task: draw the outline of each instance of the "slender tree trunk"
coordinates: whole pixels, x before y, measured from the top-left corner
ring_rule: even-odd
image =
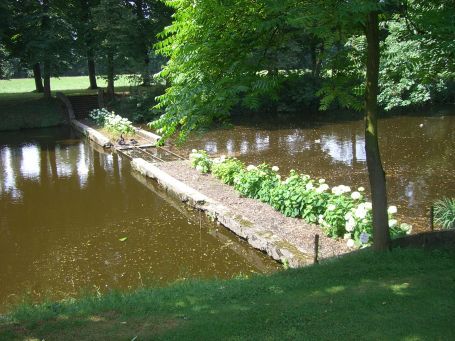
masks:
[[[44,51],[43,54],[44,60],[43,64],[44,94],[44,98],[50,98],[51,96],[50,73],[51,75],[50,68],[50,58],[48,51]],[[43,10],[42,23],[42,27],[45,34],[48,29],[49,31],[49,19],[50,21],[49,14],[49,0],[43,0],[42,3]]]
[[[43,69],[44,89],[44,97],[46,98],[50,98],[51,96],[51,91],[50,76],[50,72],[49,61],[45,61],[43,64]]]
[[[113,99],[114,97],[114,60],[112,51],[109,51],[107,57],[107,75],[108,81],[107,88],[107,92],[109,99]]]
[[[90,85],[90,89],[98,89],[96,78],[95,65],[94,57],[93,40],[93,24],[91,16],[90,7],[90,1],[86,0],[81,0],[82,17],[82,21],[86,23],[83,33],[85,44],[87,60],[88,72]]]
[[[90,85],[90,89],[96,89],[98,88],[96,79],[95,64],[93,53],[89,47],[88,50],[87,55],[88,69]]]
[[[390,246],[390,238],[388,222],[387,204],[386,180],[381,160],[378,141],[377,118],[377,103],[380,53],[379,50],[379,37],[378,16],[378,12],[369,12],[367,20],[366,32],[367,44],[367,62],[366,85],[365,114],[365,146],[372,199],[373,212],[373,237],[374,241],[373,246],[374,250],[379,251],[389,250]]]
[[[34,77],[35,85],[36,92],[41,93],[44,91],[43,85],[42,81],[41,68],[39,63],[35,63],[33,66],[33,73]]]
[[[315,78],[319,78],[320,71],[321,65],[321,61],[320,54],[321,54],[323,50],[323,44],[315,38],[314,39],[311,44],[311,54],[312,72],[312,76]]]
[[[143,35],[144,38],[141,43],[142,45],[143,63],[144,61],[143,67],[142,76],[143,86],[150,86],[150,77],[149,68],[150,60],[149,55],[148,42],[145,35]],[[142,32],[145,29],[143,24],[145,19],[144,10],[143,6],[144,6],[143,0],[135,0],[136,11],[137,19],[138,17],[139,28]]]
[[[150,76],[149,69],[150,59],[148,54],[148,50],[146,48],[146,51],[144,53],[144,69],[142,77],[143,79],[143,86],[150,86]]]

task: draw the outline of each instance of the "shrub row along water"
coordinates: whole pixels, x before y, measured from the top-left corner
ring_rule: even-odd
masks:
[[[247,166],[236,158],[223,156],[212,160],[204,150],[193,150],[190,156],[191,165],[202,173],[211,173],[224,183],[232,186],[245,197],[256,199],[269,204],[278,211],[288,217],[302,218],[309,223],[319,224],[326,235],[335,238],[344,238],[350,248],[369,246],[372,242],[372,203],[365,201],[364,187],[360,187],[354,192],[349,186],[341,185],[330,188],[324,179],[316,180],[307,175],[291,170],[289,176],[283,181],[278,173],[279,168],[264,163],[258,166],[251,165]],[[390,234],[394,238],[410,233],[412,228],[409,224],[403,223],[399,224],[394,217],[397,211],[396,206],[390,206],[388,210]]]

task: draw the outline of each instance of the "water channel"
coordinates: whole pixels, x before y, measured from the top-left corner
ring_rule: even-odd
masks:
[[[232,234],[208,220],[204,215],[189,209],[181,203],[171,198],[156,185],[131,170],[128,161],[115,154],[109,154],[80,139],[71,129],[62,128],[0,133],[0,312],[5,311],[10,304],[17,302],[25,296],[37,302],[46,298],[58,299],[75,296],[83,289],[94,292],[116,289],[128,290],[143,286],[163,284],[186,278],[230,278],[240,275],[269,272],[278,269],[279,265]]]
[[[210,154],[226,154],[236,156],[247,163],[258,164],[264,162],[279,166],[281,174],[286,175],[291,168],[316,178],[325,178],[330,185],[346,184],[355,188],[359,186],[369,187],[364,146],[363,120],[332,122],[322,119],[305,123],[303,119],[265,119],[261,117],[240,117],[235,120],[233,129],[221,129],[210,131],[202,136],[193,135],[184,147],[188,150],[194,148],[207,150]],[[429,209],[434,201],[443,197],[455,197],[455,112],[453,108],[438,115],[422,113],[413,115],[395,116],[381,119],[379,123],[380,149],[388,186],[389,204],[398,206],[398,218],[413,225],[414,231],[424,231],[429,229]]]

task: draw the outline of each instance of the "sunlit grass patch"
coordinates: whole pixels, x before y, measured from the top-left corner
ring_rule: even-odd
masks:
[[[102,296],[87,296],[76,300],[32,306],[27,305],[19,306],[9,317],[9,321],[0,322],[0,339],[32,337],[50,339],[132,339],[136,336],[140,339],[262,339],[278,340],[287,339],[454,339],[453,314],[455,307],[455,254],[454,250],[426,252],[419,250],[398,250],[388,253],[374,253],[368,250],[360,251],[310,267],[284,271],[271,275],[255,275],[251,277],[231,280],[185,281],[163,288],[140,289],[131,293],[112,292]]]

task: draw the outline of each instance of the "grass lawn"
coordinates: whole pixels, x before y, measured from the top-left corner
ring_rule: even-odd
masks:
[[[51,87],[52,91],[56,91],[81,90],[89,88],[89,81],[88,76],[75,76],[71,77],[51,78]],[[35,88],[34,78],[24,78],[22,79],[0,80],[0,94],[5,93],[22,93],[33,92]],[[115,82],[115,87],[124,87],[129,86],[129,84],[127,76],[121,76]],[[97,80],[98,86],[106,88],[107,84],[104,79],[98,78]],[[87,91],[96,93],[96,90],[91,90]]]
[[[272,275],[225,281],[198,281],[180,282],[165,288],[145,289],[130,293],[112,293],[97,297],[87,297],[69,302],[49,303],[37,306],[25,305],[19,307],[0,323],[0,340],[42,339],[49,340],[139,340],[161,339],[200,340],[298,340],[328,339],[425,340],[455,340],[454,314],[455,310],[455,251],[397,250],[385,254],[375,254],[370,251],[360,252],[303,269],[283,271]]]
[[[9,130],[14,130],[26,128],[35,128],[57,126],[65,123],[66,119],[66,115],[61,106],[61,102],[54,97],[50,99],[44,99],[42,94],[33,92],[34,88],[34,79],[29,78],[25,79],[0,80],[0,131]],[[51,78],[52,92],[61,91],[68,95],[85,94],[96,94],[98,90],[91,90],[87,89],[89,83],[88,76],[82,76],[78,77],[71,77]],[[124,91],[128,89],[128,83],[127,76],[122,76],[116,83],[116,91]],[[106,86],[105,82],[99,79],[98,86]]]

